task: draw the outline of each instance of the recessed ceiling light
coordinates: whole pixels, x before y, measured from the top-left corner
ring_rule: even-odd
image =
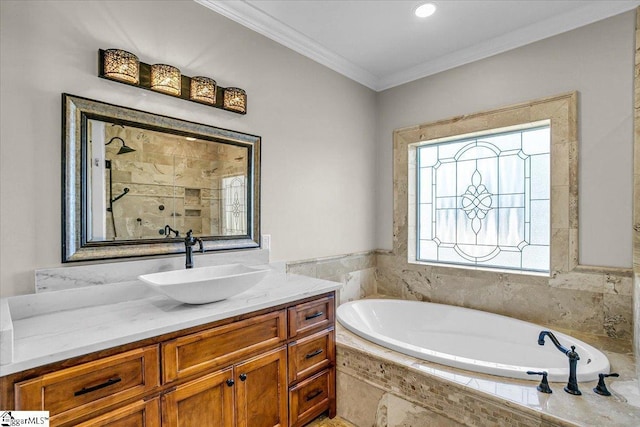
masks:
[[[417,7],[414,12],[417,17],[423,18],[428,17],[434,14],[436,10],[436,8],[435,4],[431,3],[426,3]]]
[[[196,141],[197,139],[193,137],[186,137],[185,139],[189,141]]]

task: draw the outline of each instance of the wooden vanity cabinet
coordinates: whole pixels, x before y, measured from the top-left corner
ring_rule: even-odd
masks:
[[[314,297],[184,331],[167,334],[117,348],[0,378],[0,403],[5,409],[50,411],[50,426],[179,427],[271,427],[302,426],[325,411],[335,417],[335,299],[332,293]]]

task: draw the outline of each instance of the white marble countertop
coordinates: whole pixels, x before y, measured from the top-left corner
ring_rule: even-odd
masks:
[[[140,281],[134,281],[6,298],[0,301],[0,314],[3,329],[11,325],[13,337],[13,353],[11,357],[2,352],[0,376],[7,375],[62,360],[203,324],[255,311],[336,290],[343,286],[338,283],[272,270],[260,283],[251,289],[226,300],[202,305],[188,305],[172,300],[149,289]]]

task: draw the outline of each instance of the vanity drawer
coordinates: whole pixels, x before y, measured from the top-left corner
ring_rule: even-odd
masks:
[[[48,374],[15,384],[15,406],[17,410],[45,410],[50,412],[51,420],[60,424],[97,410],[148,392],[159,386],[159,348],[155,345],[126,352]]]
[[[284,309],[189,335],[166,342],[162,344],[163,368],[163,379],[165,383],[198,374],[226,364],[233,363],[239,359],[248,355],[276,347],[286,340],[286,319]]]
[[[291,388],[289,394],[289,412],[290,426],[295,427],[304,425],[325,411],[330,409],[331,399],[334,395],[335,383],[335,375],[333,369],[327,369]]]
[[[75,427],[131,427],[135,426],[154,427],[160,427],[160,409],[159,398],[157,397],[147,401],[141,400],[109,412],[79,424],[75,424]]]
[[[333,296],[330,296],[297,305],[288,309],[289,323],[289,336],[290,338],[304,335],[316,330],[330,327],[334,325],[335,302]]]
[[[297,341],[290,343],[288,349],[289,371],[289,379],[290,383],[294,383],[310,375],[330,366],[335,359],[335,331],[333,329],[322,331],[318,333],[302,338]]]

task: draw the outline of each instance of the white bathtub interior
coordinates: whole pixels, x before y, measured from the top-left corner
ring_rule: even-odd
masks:
[[[537,344],[540,331],[549,329],[541,326],[500,315],[459,307],[425,302],[379,299],[365,299],[342,304],[337,311],[338,321],[350,331],[377,344],[414,357],[462,369],[505,377],[538,380],[538,376],[529,376],[526,371],[547,371],[549,382],[566,382],[569,374],[569,362],[567,356],[558,350],[548,337],[543,346]],[[606,356],[596,348],[573,337],[551,330],[564,347],[575,346],[580,358],[577,367],[578,382],[595,381],[600,373],[609,373],[610,365]]]

